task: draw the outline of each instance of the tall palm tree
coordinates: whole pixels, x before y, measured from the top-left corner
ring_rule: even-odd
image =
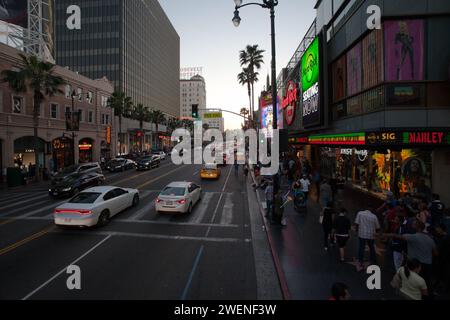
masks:
[[[40,178],[39,173],[39,143],[38,132],[40,109],[40,104],[44,101],[46,96],[50,97],[58,93],[63,93],[63,91],[59,88],[67,82],[61,77],[54,74],[54,65],[48,62],[40,61],[37,57],[33,56],[28,57],[23,54],[19,54],[22,65],[19,71],[9,70],[4,70],[2,73],[2,77],[1,82],[6,82],[12,90],[18,93],[26,93],[29,89],[33,94],[33,118],[34,136],[36,173],[35,178],[38,182]]]
[[[119,117],[119,154],[123,153],[122,152],[122,121],[123,117],[129,117],[130,111],[132,109],[133,103],[131,97],[127,97],[125,93],[120,91],[115,91],[112,95],[108,100],[108,106],[114,110],[114,115]]]
[[[156,128],[156,134],[159,132],[159,124],[161,124],[165,122],[166,118],[164,114],[159,110],[152,110],[150,118],[152,123],[154,123]],[[159,145],[159,139],[157,138],[155,139],[157,146]],[[156,135],[156,136],[157,137],[159,136]]]
[[[134,107],[133,112],[133,116],[132,114],[133,119],[139,121],[139,128],[142,133],[143,129],[143,125],[146,120],[148,116],[148,108],[143,106],[142,104],[138,104],[138,105]],[[141,136],[141,150],[139,151],[143,152],[144,142],[145,136],[143,133]]]
[[[250,72],[248,68],[243,68],[243,70],[242,72],[238,74],[237,78],[240,85],[241,84],[243,86],[247,85],[249,101],[249,106],[250,110],[252,108],[252,104],[251,93],[252,93],[251,88],[251,82],[250,78],[251,78]]]
[[[258,80],[256,76],[254,76],[255,72],[261,68],[261,66],[264,62],[263,58],[264,58],[263,54],[266,50],[261,50],[258,45],[247,45],[246,49],[240,51],[240,63],[242,67],[247,67],[251,76],[252,74],[252,79],[250,79],[251,83],[252,93],[252,104],[250,112],[253,116],[255,108],[254,101],[254,85]]]

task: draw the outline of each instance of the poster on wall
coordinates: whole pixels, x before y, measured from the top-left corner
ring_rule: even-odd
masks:
[[[385,70],[387,81],[419,81],[424,79],[424,20],[418,19],[414,20],[405,20],[387,21],[384,23],[385,37],[385,53],[386,57]]]
[[[321,122],[319,75],[320,70],[319,49],[319,38],[315,38],[315,39],[302,57],[301,64],[301,68],[302,90],[303,96],[302,100],[303,104],[302,112],[303,118],[303,126],[307,127],[320,124]]]
[[[374,30],[364,38],[362,42],[362,54],[363,74],[362,85],[363,89],[367,89],[377,85],[381,83],[384,79],[383,72],[383,61],[382,30]]]
[[[28,23],[28,14],[27,16],[28,0],[0,0],[0,20],[16,25],[26,28]]]
[[[360,92],[362,88],[362,76],[361,53],[361,43],[359,43],[351,49],[347,54],[347,91],[349,96],[356,94]]]
[[[338,102],[346,97],[346,56],[344,55],[334,63],[332,67],[333,95],[333,102]]]

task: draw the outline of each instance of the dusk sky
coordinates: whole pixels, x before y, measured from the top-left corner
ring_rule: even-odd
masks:
[[[203,67],[203,75],[206,81],[207,91],[207,108],[220,108],[237,112],[243,107],[248,107],[248,97],[246,88],[238,84],[236,75],[242,71],[239,62],[239,51],[245,48],[247,44],[258,44],[265,52],[265,64],[260,71],[260,81],[255,88],[255,102],[258,94],[265,85],[267,75],[270,71],[271,48],[270,43],[270,18],[268,9],[263,9],[257,6],[248,6],[240,10],[241,24],[238,28],[234,27],[232,21],[235,4],[233,0],[159,0],[166,13],[180,36],[181,42],[181,67]],[[318,0],[280,0],[276,10],[276,23],[277,75],[288,63],[315,17],[314,5]],[[231,129],[240,128],[241,118],[224,113],[225,121],[225,129]]]

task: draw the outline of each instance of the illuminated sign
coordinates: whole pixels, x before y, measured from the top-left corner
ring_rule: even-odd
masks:
[[[365,133],[351,133],[353,134],[348,134],[326,135],[315,135],[309,137],[309,143],[314,145],[364,145],[366,140],[365,137]]]
[[[420,144],[437,145],[450,144],[450,133],[441,131],[429,131],[425,132],[407,132],[403,133],[403,143],[408,144]]]
[[[109,125],[106,129],[106,142],[107,144],[111,144],[111,128]]]
[[[80,144],[79,146],[79,150],[91,150],[92,148],[92,144]]]
[[[367,150],[348,149],[341,149],[340,152],[341,155],[345,155],[352,156],[353,154],[356,155],[361,162],[364,162],[367,158],[369,154],[369,151]]]
[[[212,113],[205,113],[203,116],[204,119],[213,119],[222,118],[222,113],[220,112],[216,112]]]
[[[384,145],[389,145],[398,144],[400,141],[400,134],[397,132],[371,132],[367,134],[366,138],[367,144],[375,145],[379,144]]]
[[[317,37],[304,54],[301,61],[301,72],[303,99],[303,125],[306,126],[316,125],[321,123],[319,85],[319,74],[320,70],[319,57],[319,40]]]
[[[289,143],[294,144],[308,144],[309,140],[308,137],[297,137],[295,138],[289,138]]]
[[[295,119],[296,104],[298,100],[298,92],[297,87],[295,83],[291,81],[290,80],[287,87],[286,96],[284,100],[283,98],[282,107],[285,111],[285,117],[286,121],[289,126],[292,125]]]

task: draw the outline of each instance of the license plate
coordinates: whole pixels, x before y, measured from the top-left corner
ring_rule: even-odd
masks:
[[[67,218],[63,220],[65,221],[63,222],[67,223],[71,223],[72,219],[69,219]]]
[[[173,202],[171,201],[166,201],[166,205],[168,206],[172,206],[173,204]]]
[[[53,192],[53,195],[56,196],[59,194],[57,192]]]

